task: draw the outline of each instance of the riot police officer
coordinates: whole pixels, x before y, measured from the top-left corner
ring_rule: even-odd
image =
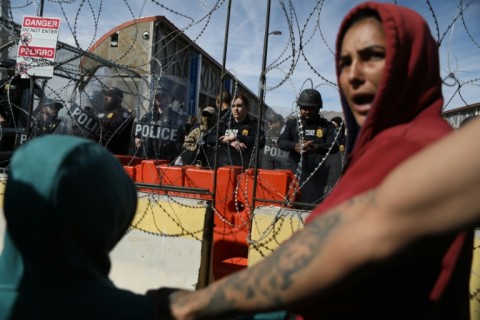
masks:
[[[123,93],[118,87],[108,87],[102,91],[96,90],[88,97],[89,105],[84,105],[74,104],[55,131],[56,134],[66,134],[84,137],[92,140],[97,141],[114,154],[124,155],[128,153],[133,122],[133,116],[130,111],[122,107]]]
[[[72,135],[100,142],[101,133],[102,131],[101,124],[95,112],[96,109],[90,105],[84,105],[74,102],[67,110],[67,115],[62,120],[54,132],[55,134],[66,135]]]
[[[133,115],[131,111],[123,107],[122,108],[123,93],[118,87],[110,87],[104,90],[104,101],[103,110],[98,110],[97,116],[103,130],[101,139],[105,148],[106,148],[114,154],[124,155],[128,154],[133,122]]]
[[[279,114],[275,114],[277,115],[273,115],[271,120],[266,122],[265,127],[266,128],[265,137],[266,142],[261,158],[261,167],[265,169],[284,169],[289,167],[285,163],[288,159],[288,152],[280,149],[277,145],[277,141],[284,124],[284,118]]]
[[[34,118],[35,122],[34,134],[39,136],[52,133],[56,129],[59,124],[61,120],[57,117],[59,112],[63,107],[63,103],[49,99],[44,99],[39,106],[37,110]]]
[[[185,137],[185,120],[183,116],[177,112],[173,110],[172,105],[175,101],[172,92],[165,87],[161,87],[155,91],[154,108],[152,112],[146,113],[135,127],[135,145],[139,150],[140,154],[145,157],[155,159],[163,159],[172,162],[181,154],[183,142]]]
[[[279,148],[289,152],[288,167],[295,173],[299,170],[299,182],[301,187],[301,201],[307,203],[315,204],[321,202],[332,186],[327,185],[329,171],[324,159],[328,151],[333,152],[337,152],[338,148],[335,144],[335,128],[333,124],[321,116],[319,112],[323,105],[322,99],[320,93],[314,89],[305,89],[301,93],[297,101],[300,113],[298,118],[293,116],[287,120],[281,131],[277,144]]]

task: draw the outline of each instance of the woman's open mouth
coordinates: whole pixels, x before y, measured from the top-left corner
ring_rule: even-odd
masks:
[[[353,104],[351,107],[355,109],[357,112],[361,113],[365,113],[369,111],[371,107],[372,103],[374,99],[374,94],[357,94],[353,96],[352,100]]]

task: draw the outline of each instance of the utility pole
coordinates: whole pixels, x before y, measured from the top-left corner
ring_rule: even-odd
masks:
[[[262,63],[259,85],[259,99],[260,97],[257,120],[258,118],[256,140],[254,173],[253,182],[253,188],[252,211],[255,207],[256,197],[257,180],[258,174],[258,167],[260,152],[259,148],[260,142],[260,138],[261,128],[263,120],[265,94],[266,78],[266,65],[268,46],[269,28],[270,14],[271,0],[267,0],[267,5],[265,23],[264,41]]]

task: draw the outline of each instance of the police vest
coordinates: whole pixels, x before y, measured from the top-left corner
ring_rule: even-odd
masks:
[[[143,119],[141,123],[137,123],[135,127],[135,136],[140,137],[146,139],[153,139],[167,141],[178,142],[180,138],[179,135],[179,129],[178,122],[176,117],[171,117],[159,115],[160,116],[156,115],[149,120],[147,116]]]
[[[131,112],[125,109],[121,108],[108,113],[99,113],[98,116],[103,129],[103,139],[108,140],[114,135],[120,135],[124,130],[127,123],[131,120],[132,116]]]
[[[324,128],[322,128],[321,124],[316,124],[312,125],[304,125],[303,133],[304,135],[304,140],[309,141],[317,139],[324,139],[326,133]]]
[[[251,134],[251,129],[249,124],[247,124],[237,128],[227,128],[224,133],[224,135],[228,136],[228,135],[232,134],[236,136],[239,135],[247,136]]]

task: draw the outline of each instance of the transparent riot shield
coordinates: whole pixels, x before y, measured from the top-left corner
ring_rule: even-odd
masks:
[[[137,117],[134,127],[135,145],[135,154],[150,159],[155,159],[166,160],[172,164],[181,156],[183,143],[186,133],[185,129],[186,125],[187,115],[184,110],[186,91],[186,85],[183,80],[177,77],[165,75],[154,81],[152,86],[150,87],[148,108],[140,110],[141,116]],[[180,160],[176,164],[181,164]]]
[[[82,83],[76,87],[71,97],[67,112],[55,133],[79,136],[96,141],[115,154],[128,154],[132,148],[131,144],[132,130],[138,98],[142,93],[138,91],[143,78],[129,70],[114,68],[100,67],[92,72],[87,73]]]
[[[60,134],[73,135],[90,139],[96,141],[100,141],[101,131],[101,124],[97,115],[99,111],[104,108],[104,101],[103,90],[105,86],[99,77],[91,77],[85,85],[78,85],[73,92],[68,104],[66,114],[56,130],[55,133]]]

